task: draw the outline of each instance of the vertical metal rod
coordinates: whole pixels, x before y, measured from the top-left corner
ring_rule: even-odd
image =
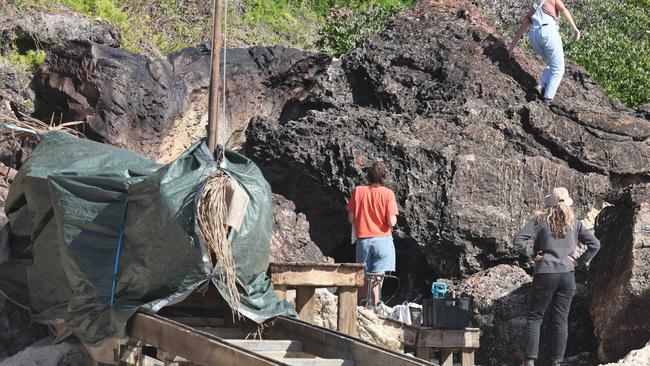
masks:
[[[219,114],[220,96],[219,91],[220,81],[219,83],[220,75],[221,34],[222,0],[214,0],[214,8],[213,31],[211,65],[211,72],[209,96],[208,125],[208,146],[213,155],[219,141]]]

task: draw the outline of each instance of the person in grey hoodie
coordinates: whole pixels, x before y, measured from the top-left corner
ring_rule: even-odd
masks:
[[[546,309],[553,300],[552,314],[555,331],[555,339],[553,355],[553,366],[559,365],[564,357],[568,333],[567,319],[572,299],[576,290],[574,267],[587,264],[594,256],[600,248],[600,243],[591,230],[586,229],[575,216],[571,208],[573,201],[570,197],[566,188],[557,187],[544,200],[546,210],[536,214],[516,235],[513,242],[516,250],[534,261],[534,275],[529,297],[529,307],[527,315],[527,328],[526,355],[523,366],[533,366],[538,354],[539,346],[540,328]],[[573,257],[578,241],[586,245],[588,249],[577,258]]]

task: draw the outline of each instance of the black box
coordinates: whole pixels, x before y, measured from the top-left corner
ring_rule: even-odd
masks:
[[[467,298],[432,298],[423,300],[423,327],[452,328],[464,328],[468,326],[470,321],[470,315],[471,299]]]

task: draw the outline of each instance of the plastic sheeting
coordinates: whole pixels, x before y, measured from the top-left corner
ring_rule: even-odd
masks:
[[[8,195],[5,208],[10,224],[9,246],[10,260],[0,264],[0,291],[12,301],[30,311],[34,320],[47,324],[63,323],[86,344],[93,345],[111,337],[124,338],[126,321],[137,311],[155,312],[176,299],[182,298],[207,281],[212,283],[231,306],[250,319],[259,323],[278,315],[295,316],[295,311],[284,301],[278,300],[266,275],[272,224],[272,208],[270,187],[254,163],[240,154],[227,150],[219,168],[203,142],[195,144],[170,164],[160,165],[131,152],[103,144],[77,138],[63,132],[49,132],[18,173]],[[231,235],[231,247],[239,281],[240,303],[234,304],[216,274],[220,266],[213,269],[197,234],[195,217],[197,197],[203,184],[216,169],[222,169],[242,186],[250,198],[241,227]]]

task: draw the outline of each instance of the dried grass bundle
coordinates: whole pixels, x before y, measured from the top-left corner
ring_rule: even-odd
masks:
[[[59,119],[59,123],[55,123],[53,114],[49,124],[40,120],[31,117],[21,120],[10,114],[0,111],[0,138],[0,142],[9,141],[14,142],[16,147],[27,146],[32,146],[36,144],[40,141],[40,135],[50,131],[64,131],[81,138],[85,138],[84,133],[71,127],[85,124],[81,121],[75,121],[62,123]]]
[[[234,262],[230,245],[227,237],[227,233],[228,228],[226,224],[227,213],[226,194],[226,188],[229,178],[223,171],[219,170],[209,178],[208,178],[203,188],[198,202],[197,213],[197,222],[200,234],[212,260],[221,266],[217,270],[220,281],[226,284],[227,290],[233,303],[237,304],[241,301],[237,287],[237,279]],[[240,315],[234,308],[233,314]]]

